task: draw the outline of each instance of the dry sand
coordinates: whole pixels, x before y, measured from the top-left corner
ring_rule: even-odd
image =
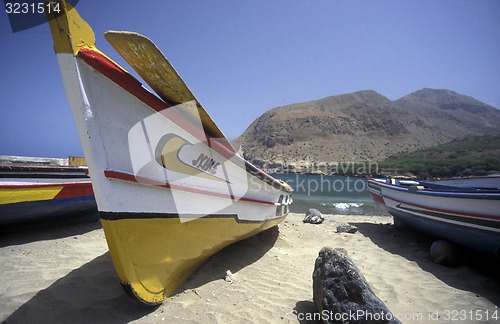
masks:
[[[375,292],[403,322],[445,323],[463,319],[462,323],[475,323],[481,315],[483,322],[495,322],[494,315],[500,318],[500,312],[496,305],[500,305],[500,282],[497,268],[491,270],[492,259],[481,266],[463,266],[448,268],[434,264],[429,260],[428,249],[432,241],[419,235],[394,228],[391,217],[327,215],[323,225],[302,224],[302,215],[292,214],[280,226],[228,247],[214,256],[192,276],[190,280],[159,307],[149,308],[136,303],[122,291],[112,265],[100,223],[89,223],[3,230],[0,234],[0,321],[8,323],[122,323],[126,322],[151,323],[308,323],[315,309],[312,300],[312,274],[316,257],[323,246],[340,247],[345,248]],[[342,223],[357,225],[359,232],[355,234],[336,234],[336,226]],[[226,270],[231,270],[235,279],[232,284],[223,280]]]

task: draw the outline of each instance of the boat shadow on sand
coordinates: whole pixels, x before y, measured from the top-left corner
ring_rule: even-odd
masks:
[[[430,272],[440,280],[448,285],[457,289],[469,291],[474,293],[487,299],[495,305],[500,306],[500,260],[492,256],[484,255],[476,252],[464,250],[464,258],[462,263],[455,267],[448,267],[436,264],[432,262],[429,252],[432,243],[437,239],[405,227],[388,224],[360,223],[350,223],[357,226],[360,233],[371,239],[374,244],[391,253],[399,255],[410,261],[417,263],[419,267],[425,271]]]
[[[101,228],[97,212],[77,214],[73,214],[69,217],[62,219],[58,219],[5,225],[0,226],[0,248],[10,245],[17,245],[46,240],[50,240],[79,235]]]
[[[28,323],[32,322],[41,323],[73,322],[110,323],[125,323],[141,317],[149,313],[152,309],[147,309],[128,297],[120,286],[108,251],[102,255],[87,263],[79,268],[72,271],[67,275],[59,279],[47,288],[40,291],[27,302],[5,319],[5,323]]]
[[[1,323],[24,323],[35,322],[40,323],[69,322],[113,323],[123,323],[136,320],[155,311],[158,307],[148,307],[128,297],[121,287],[113,266],[109,252],[105,253],[59,279],[47,288],[40,291],[8,317]],[[176,293],[197,288],[209,282],[223,278],[227,268],[235,273],[246,266],[255,262],[274,246],[280,232],[276,227],[252,237],[229,246],[214,255],[196,272],[190,278]]]

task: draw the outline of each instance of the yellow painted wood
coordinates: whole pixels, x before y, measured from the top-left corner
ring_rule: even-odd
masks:
[[[59,12],[53,10],[47,11],[48,20],[54,44],[54,49],[56,53],[69,53],[77,56],[78,52],[83,48],[89,48],[100,53],[114,63],[125,72],[128,73],[124,68],[119,65],[106,55],[96,48],[95,34],[90,26],[86,21],[82,19],[78,12],[70,4],[63,0],[59,1]]]
[[[74,166],[78,167],[83,166],[87,166],[87,165],[86,161],[84,157],[70,156],[68,158],[68,162],[70,166]]]
[[[175,104],[196,100],[194,95],[181,78],[169,61],[151,40],[137,33],[131,32],[107,31],[104,35],[106,39],[117,51],[152,88],[156,92],[166,101]]]
[[[109,31],[105,33],[105,37],[114,48],[154,91],[164,100],[169,103],[174,105],[196,100],[199,117],[195,115],[195,118],[200,118],[206,132],[218,140],[232,151],[236,152],[225,136],[199,102],[169,61],[152,41],[146,37],[137,33],[129,32]]]
[[[45,200],[50,200],[54,198],[63,188],[63,186],[58,186],[52,187],[25,188],[14,189],[10,189],[4,188],[0,189],[0,204],[7,204],[23,202],[27,202]]]
[[[180,137],[172,137],[163,145],[161,159],[163,166],[167,169],[187,175],[204,178],[216,181],[226,182],[226,180],[201,171],[191,166],[186,164],[180,160],[179,155],[179,151],[181,147],[187,143],[191,144]]]
[[[95,36],[90,26],[83,20],[75,9],[68,3],[62,1],[59,5],[60,12],[59,13],[54,10],[51,10],[47,12],[50,27],[54,42],[54,48],[56,53],[72,53],[76,56],[79,50],[84,47],[95,49]]]
[[[140,300],[148,304],[156,304],[160,303],[180,286],[194,270],[210,256],[226,246],[276,225],[284,219],[282,218],[270,222],[250,223],[239,223],[232,217],[226,218],[199,218],[186,222],[182,222],[177,218],[155,218],[112,220],[101,220],[115,268],[120,279],[125,286],[129,286],[134,295]]]

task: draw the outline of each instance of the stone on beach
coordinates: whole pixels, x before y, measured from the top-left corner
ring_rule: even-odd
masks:
[[[431,246],[430,251],[430,255],[431,259],[434,263],[446,266],[451,267],[457,266],[460,262],[461,256],[459,249],[459,247],[452,243],[446,240],[441,239],[435,241]]]
[[[234,282],[235,278],[233,273],[229,270],[227,270],[225,276],[224,280],[227,282],[231,283],[232,284]]]
[[[305,216],[305,217],[303,220],[304,223],[319,224],[321,224],[324,220],[324,218],[320,211],[319,211],[316,209],[309,209]]]
[[[313,274],[313,299],[319,313],[324,314],[331,314],[326,318],[321,318],[327,323],[401,323],[394,316],[384,303],[376,296],[352,260],[347,255],[347,251],[341,248],[333,249],[330,247],[325,247],[321,249],[318,257],[315,262],[315,268]]]
[[[342,224],[338,226],[337,225],[336,231],[337,229],[337,233],[349,233],[353,234],[357,232],[358,230],[358,228],[356,226],[348,224]]]

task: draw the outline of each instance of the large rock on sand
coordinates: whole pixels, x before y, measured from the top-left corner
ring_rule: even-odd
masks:
[[[394,316],[387,307],[373,292],[371,288],[351,259],[347,256],[347,252],[343,249],[333,249],[329,247],[325,247],[320,251],[315,263],[315,268],[313,274],[313,298],[322,320],[326,323],[401,323]]]

